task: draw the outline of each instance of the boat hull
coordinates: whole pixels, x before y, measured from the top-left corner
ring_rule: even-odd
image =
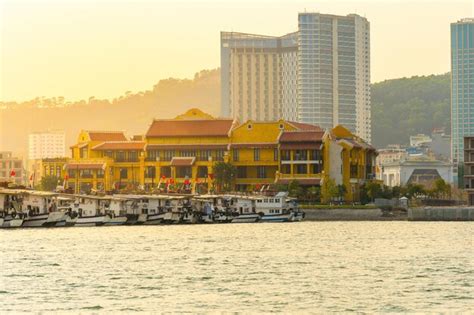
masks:
[[[111,218],[104,223],[103,225],[106,226],[119,225],[123,225],[127,223],[128,218],[125,216],[118,216]]]
[[[240,214],[232,219],[231,223],[254,223],[259,221],[260,219],[260,215],[258,214]]]
[[[45,225],[48,219],[49,215],[47,212],[46,214],[42,214],[31,216],[26,217],[23,222],[22,227],[41,227]]]
[[[293,213],[288,213],[290,214],[264,214],[261,218],[261,222],[288,222],[292,221],[293,215]]]
[[[99,216],[98,216],[78,217],[75,223],[75,226],[83,227],[92,226],[99,226],[104,225],[111,218],[105,215],[101,215]]]
[[[3,222],[1,226],[0,227],[3,228],[17,228],[21,227],[23,223],[23,219],[21,218],[15,217],[17,218],[13,218],[10,216],[6,216],[8,217],[3,218]]]
[[[165,213],[161,213],[159,214],[154,214],[148,215],[145,222],[143,222],[143,225],[156,225],[160,224],[164,221],[165,215]]]
[[[45,227],[50,227],[61,226],[61,224],[64,224],[65,227],[66,220],[68,216],[65,212],[60,211],[56,211],[54,212],[49,213],[48,217],[46,221],[43,225]]]

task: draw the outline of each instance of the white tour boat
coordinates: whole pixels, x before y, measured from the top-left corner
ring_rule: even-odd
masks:
[[[261,222],[288,222],[293,221],[294,213],[291,209],[287,201],[288,193],[286,192],[280,192],[273,196],[260,196],[256,197],[256,210],[261,216]]]
[[[24,193],[18,190],[8,189],[0,189],[0,203],[1,223],[0,228],[17,228],[22,226],[23,222],[22,204],[22,200]]]
[[[234,196],[229,196],[230,200],[230,207],[232,211],[233,215],[233,219],[232,219],[231,223],[252,223],[260,221],[260,215],[256,211],[255,202],[255,198],[248,196],[242,196],[236,195]]]
[[[109,201],[105,209],[105,214],[109,216],[109,220],[103,223],[105,226],[114,225],[122,225],[126,224],[128,220],[127,213],[127,204],[129,201],[129,199],[115,196],[110,198],[109,197]]]
[[[143,196],[140,209],[142,210],[138,217],[137,224],[150,225],[155,225],[160,224],[164,220],[165,214],[165,206],[166,202],[169,198],[168,196],[160,195],[152,195],[148,196]]]
[[[54,227],[58,223],[65,220],[65,211],[58,211],[56,202],[55,201],[57,194],[51,192],[33,191],[26,191],[25,197],[23,199],[23,203],[22,208],[25,215],[22,227]]]
[[[105,214],[105,211],[108,207],[110,199],[103,197],[95,196],[77,195],[74,202],[73,207],[73,215],[77,215],[77,219],[74,226],[99,226],[103,225],[110,220],[109,216]]]

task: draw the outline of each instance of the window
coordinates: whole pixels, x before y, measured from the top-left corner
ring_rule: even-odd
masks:
[[[195,157],[196,155],[196,151],[192,150],[184,150],[180,151],[180,156],[183,157]]]
[[[224,150],[216,150],[216,161],[223,161],[224,159]]]
[[[128,170],[125,168],[121,168],[120,171],[120,179],[127,179],[128,177]]]
[[[125,152],[121,151],[117,151],[119,152],[116,152],[116,160],[117,162],[121,162],[125,161]]]
[[[274,151],[274,161],[278,161],[278,159],[279,153],[277,148],[275,148]]]
[[[321,173],[321,165],[319,164],[311,164],[311,173],[313,174],[317,174]]]
[[[209,150],[201,150],[199,153],[199,160],[202,161],[208,161],[210,156],[211,156],[211,151]]]
[[[130,151],[129,154],[129,159],[127,159],[131,162],[137,162],[138,160],[138,152],[136,151]]]
[[[179,167],[176,167],[176,177],[179,178],[184,178],[188,177],[188,178],[192,177],[192,167],[190,166],[183,166]]]
[[[254,161],[260,161],[260,149],[258,148],[254,148]]]
[[[104,152],[104,156],[106,157],[113,158],[113,152],[110,150],[108,150]]]
[[[80,173],[80,177],[83,178],[92,178],[92,171],[89,169],[84,169],[86,170],[81,170]]]
[[[145,177],[148,178],[155,178],[156,176],[156,168],[153,166],[148,166],[145,170]]]
[[[318,161],[321,160],[321,151],[319,150],[311,150],[310,153],[310,160]]]
[[[289,164],[282,164],[280,168],[280,172],[283,174],[291,174],[291,165]]]
[[[263,166],[257,166],[257,178],[266,178],[266,168]]]
[[[162,177],[165,176],[167,178],[171,177],[171,168],[167,166],[164,166],[160,168],[160,173]]]
[[[281,160],[287,161],[291,160],[291,151],[287,150],[282,150],[281,153]]]
[[[247,167],[243,166],[238,166],[237,169],[237,178],[246,178],[247,176]]]
[[[208,167],[206,166],[198,166],[197,173],[197,177],[202,178],[207,178],[208,176]]]
[[[239,161],[239,151],[238,149],[234,149],[233,152],[233,161],[235,162]]]
[[[295,153],[294,160],[307,160],[307,151],[305,150],[296,150]]]
[[[97,178],[104,178],[104,170],[102,169],[98,169],[97,172]]]
[[[296,170],[296,174],[306,174],[307,172],[307,165],[305,164],[297,164],[296,166],[295,164]]]
[[[170,161],[172,158],[174,154],[174,151],[170,150],[165,150],[164,153],[164,160],[166,161]]]

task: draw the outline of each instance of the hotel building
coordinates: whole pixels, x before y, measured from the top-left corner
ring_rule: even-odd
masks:
[[[451,24],[451,133],[452,137],[451,150],[451,155],[455,168],[455,176],[460,183],[462,180],[462,174],[457,173],[462,169],[462,165],[464,161],[464,137],[474,135],[474,19],[467,18]]]
[[[281,37],[221,32],[221,116],[242,119],[267,120],[280,118],[312,124],[328,129],[340,124],[344,125],[361,137],[370,142],[371,137],[370,90],[370,25],[367,19],[354,14],[341,16],[313,13],[299,13],[298,18],[298,31]]]

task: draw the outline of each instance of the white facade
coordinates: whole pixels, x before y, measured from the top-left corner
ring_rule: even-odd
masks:
[[[65,133],[62,131],[49,131],[45,132],[41,132],[29,134],[28,141],[28,160],[36,160],[46,158],[51,158],[64,157],[66,152],[66,144]]]
[[[421,159],[419,160],[405,160],[382,165],[382,177],[384,184],[390,187],[399,186],[403,186],[409,183],[428,183],[432,182],[438,178],[442,178],[447,183],[453,183],[452,165],[451,164],[435,160],[429,160]]]

